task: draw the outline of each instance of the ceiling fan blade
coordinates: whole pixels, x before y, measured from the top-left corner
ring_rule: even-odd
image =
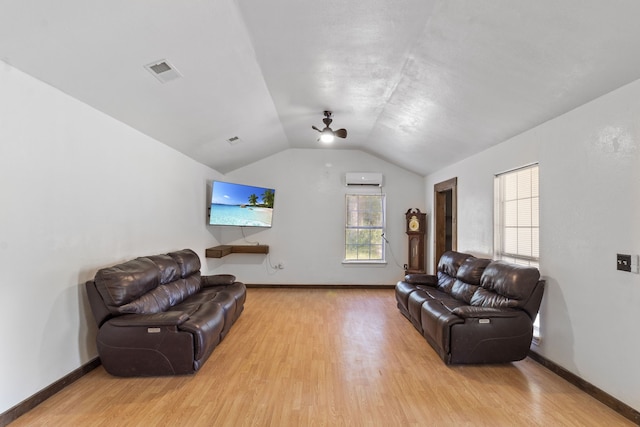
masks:
[[[344,129],[339,129],[333,132],[336,137],[345,138],[347,137],[347,130],[343,128]]]
[[[322,132],[320,129],[313,125],[312,124],[312,128],[317,131],[320,132]]]

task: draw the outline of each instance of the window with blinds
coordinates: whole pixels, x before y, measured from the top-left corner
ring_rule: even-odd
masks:
[[[494,245],[495,257],[509,262],[539,267],[539,208],[538,165],[534,164],[515,170],[496,175],[494,183],[495,187],[495,210]]]
[[[385,243],[383,236],[385,221],[385,198],[383,194],[346,194],[346,201],[345,246],[344,262],[385,262]]]

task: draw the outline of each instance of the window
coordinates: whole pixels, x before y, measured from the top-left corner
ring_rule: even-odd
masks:
[[[513,263],[539,267],[539,172],[538,165],[534,164],[515,170],[496,175],[494,185],[495,208],[494,243],[495,258],[505,260]],[[535,344],[540,342],[540,319],[538,315],[534,322],[533,336]]]
[[[383,236],[385,221],[385,196],[381,194],[346,194],[346,203],[345,242],[345,262],[385,262],[385,242]]]
[[[495,214],[495,234],[494,243],[495,257],[509,262],[539,267],[539,202],[538,179],[538,165],[537,164],[500,174],[495,177]]]

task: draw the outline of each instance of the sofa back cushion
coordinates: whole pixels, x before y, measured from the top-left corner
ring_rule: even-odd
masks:
[[[142,257],[111,267],[99,270],[95,278],[96,287],[110,313],[115,315],[128,313],[149,314],[161,312],[181,302],[188,297],[198,292],[201,286],[200,267],[199,259],[196,253],[188,249],[170,254]]]
[[[150,314],[163,312],[185,300],[189,296],[195,294],[200,288],[200,273],[193,275],[186,279],[180,279],[161,285],[127,304],[121,306],[116,309],[118,314],[134,313],[139,314]]]
[[[178,265],[180,269],[180,277],[186,278],[200,271],[201,265],[200,260],[198,256],[193,250],[189,249],[184,249],[184,250],[168,253],[167,255],[173,259]]]
[[[456,275],[456,279],[453,284],[451,290],[451,295],[460,300],[464,301],[469,304],[473,296],[480,285],[483,272],[491,260],[478,258],[471,256],[464,261],[464,262],[459,268]]]
[[[111,310],[129,303],[157,287],[160,282],[160,273],[154,262],[147,258],[138,258],[115,266],[99,270],[96,274],[95,280],[96,286],[106,305]]]
[[[540,274],[538,268],[517,265],[508,263],[503,261],[492,261],[484,270],[480,282],[480,287],[476,290],[471,299],[470,304],[476,306],[502,308],[510,307],[515,308],[523,308],[530,298],[536,287],[540,278]]]
[[[460,267],[468,259],[476,259],[471,255],[453,251],[447,251],[440,258],[437,269],[438,287],[442,292],[450,293],[454,284]]]

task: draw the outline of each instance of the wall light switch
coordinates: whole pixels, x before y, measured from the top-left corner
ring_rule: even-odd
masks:
[[[630,272],[637,274],[640,274],[640,257],[637,255],[617,254],[617,270],[621,271]]]
[[[622,271],[631,272],[631,255],[621,254],[617,254],[617,270]]]

